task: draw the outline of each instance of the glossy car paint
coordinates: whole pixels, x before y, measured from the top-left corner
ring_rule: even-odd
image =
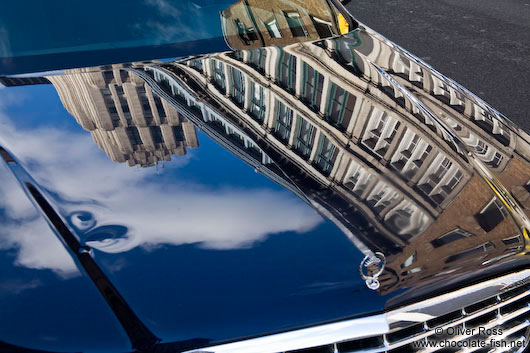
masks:
[[[87,58],[96,58],[91,64],[112,64],[139,44],[110,52],[97,44],[84,58],[66,65],[54,58],[83,56],[67,45],[62,49],[49,46],[39,59],[17,50],[3,58],[2,73],[78,68],[30,77],[47,77],[41,85],[2,88],[2,268],[0,340],[19,346],[53,351],[113,351],[131,350],[130,332],[124,333],[110,300],[107,303],[90,282],[91,270],[74,249],[93,259],[141,322],[164,344],[173,343],[175,351],[381,312],[527,265],[528,136],[494,109],[381,36],[360,24],[344,35],[305,43],[293,37],[291,42],[265,49],[249,48],[245,41],[239,45],[224,32],[224,43],[235,51],[163,61],[78,69]],[[118,107],[120,94],[115,87],[134,87],[149,96],[152,121],[147,121],[145,106],[129,106],[133,120],[125,118],[125,111],[109,126],[109,114],[91,110],[110,96]],[[156,142],[157,127],[180,126],[184,135],[173,148]],[[250,88],[263,87],[266,117],[259,121],[252,115]],[[292,112],[289,129],[283,131],[278,123],[280,104]],[[57,224],[62,223],[77,241],[81,248],[67,245]],[[324,142],[334,146],[329,165],[320,163]],[[251,50],[268,53],[262,68],[252,63]],[[292,74],[290,83],[282,79],[281,66],[286,57]],[[244,101],[238,100],[235,78],[244,77]],[[159,48],[142,48],[142,59],[155,59]],[[135,140],[134,128],[142,142],[123,151],[123,135],[127,141]],[[194,48],[184,54],[179,44],[174,56],[197,54]],[[216,76],[215,61],[223,63],[222,76]],[[342,115],[341,122],[332,114],[337,105]],[[303,140],[300,131],[309,129],[309,140]],[[212,34],[223,25],[212,21]],[[349,97],[356,97],[351,107],[344,104]],[[149,152],[145,159],[132,150]],[[168,162],[168,152],[179,150]]]

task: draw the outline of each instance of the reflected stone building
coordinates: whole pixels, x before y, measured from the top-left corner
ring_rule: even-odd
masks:
[[[24,86],[33,85],[50,84],[50,81],[48,80],[44,77],[12,77],[0,76],[0,85],[7,87],[11,87]]]
[[[442,117],[458,136],[509,190],[516,190],[524,199],[530,173],[525,135],[501,120],[487,117],[494,111],[479,101],[464,100],[457,89],[447,86],[445,81],[433,75],[417,80],[420,73],[427,73],[417,64],[401,65],[395,76],[388,78],[371,63],[396,62],[398,54],[377,41],[366,43],[370,39],[358,30],[342,38],[307,44],[295,44],[283,48],[273,47],[200,57],[183,63],[158,65],[137,73],[162,97],[180,110],[187,111],[191,121],[201,127],[208,126],[218,134],[237,142],[231,149],[260,151],[252,164],[256,169],[265,155],[282,170],[281,183],[300,195],[318,210],[337,223],[364,253],[383,252],[388,258],[379,291],[384,294],[407,286],[424,278],[438,279],[450,272],[460,272],[496,261],[524,249],[524,239],[511,217],[509,208],[471,164],[465,154],[435,119]],[[418,104],[395,81],[415,92],[424,105]],[[463,108],[454,110],[453,105],[460,101]],[[256,62],[256,53],[264,59]]]
[[[187,147],[198,147],[198,142],[194,126],[179,115],[175,108],[170,106],[152,93],[150,88],[141,80],[125,71],[123,65],[114,65],[101,71],[86,69],[70,69],[63,75],[46,77],[56,89],[65,108],[83,128],[89,131],[97,145],[114,161],[120,163],[127,162],[129,166],[146,166],[155,165],[160,161],[170,161],[172,155],[184,155]]]
[[[298,3],[275,0],[268,1],[240,0],[225,10],[221,12],[222,27],[225,40],[231,49],[255,49],[266,46],[285,45],[303,41],[314,40],[331,37],[340,34],[340,25],[344,26],[345,21],[339,24],[340,15],[338,11],[329,0],[310,0]]]

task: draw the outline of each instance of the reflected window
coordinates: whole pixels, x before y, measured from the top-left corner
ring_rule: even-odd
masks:
[[[278,63],[278,83],[286,89],[291,92],[295,92],[296,78],[296,57],[285,52],[282,49],[278,48],[280,52],[280,57]]]
[[[126,133],[130,142],[132,146],[142,145],[143,143],[137,128],[133,126],[134,127],[127,127],[126,129]]]
[[[141,99],[142,107],[142,109],[147,118],[148,114],[150,116],[152,112],[150,104],[148,99],[146,97],[145,99]]]
[[[367,124],[362,140],[362,144],[380,157],[383,158],[394,139],[400,124],[398,121],[387,114],[383,111],[373,107],[372,111]]]
[[[305,159],[307,159],[310,157],[313,146],[315,134],[315,127],[306,120],[299,116],[297,116],[296,136],[294,144],[294,149],[299,155]]]
[[[284,104],[282,102],[276,101],[276,117],[274,125],[274,133],[276,137],[285,143],[287,143],[289,139],[292,124],[293,120],[293,111],[288,107]]]
[[[499,167],[502,161],[503,157],[502,155],[489,145],[480,140],[476,137],[475,145],[473,146],[477,156],[489,166],[493,168]]]
[[[319,138],[317,154],[313,163],[315,167],[319,170],[325,175],[329,175],[333,168],[336,157],[338,152],[336,147],[324,134],[320,134],[320,138]]]
[[[154,96],[155,105],[157,109],[158,114],[162,121],[166,116],[166,113],[164,109],[163,104],[161,100],[158,96]]]
[[[265,90],[262,86],[254,82],[250,82],[250,103],[249,112],[252,117],[256,120],[261,123],[264,121],[266,111]]]
[[[202,73],[203,71],[203,64],[202,59],[195,59],[190,61],[190,66],[198,71]]]
[[[287,21],[289,27],[294,38],[295,37],[307,37],[308,35],[307,31],[304,25],[303,21],[298,12],[284,12],[284,15]]]
[[[324,77],[320,73],[304,62],[303,65],[303,79],[302,96],[305,101],[315,110],[319,110],[321,104],[322,94],[324,82]]]
[[[392,203],[399,198],[399,194],[391,187],[386,183],[380,180],[374,187],[366,199],[367,203],[375,212],[379,213],[381,212]]]
[[[114,100],[113,100],[112,96],[108,95],[104,96],[103,97],[103,98],[105,105],[107,108],[108,109],[115,106]]]
[[[172,126],[172,129],[174,137],[176,142],[179,142],[184,141],[184,133],[181,125],[177,126]]]
[[[113,127],[117,127],[121,125],[121,121],[117,111],[116,107],[112,106],[114,107],[109,107],[109,113],[112,123]]]
[[[195,115],[200,117],[202,120],[202,113],[201,106],[195,101],[191,99],[188,99],[187,104],[188,102],[188,105],[195,114]]]
[[[234,19],[234,24],[238,32],[238,35],[241,40],[247,45],[251,44],[252,42],[258,40],[254,27],[248,27],[238,19]]]
[[[454,230],[441,236],[436,239],[435,239],[430,243],[436,248],[445,245],[449,244],[455,241],[473,236],[473,234],[464,230],[458,228]]]
[[[272,19],[265,23],[265,26],[271,38],[281,38],[282,36],[280,31],[278,27],[276,19]]]
[[[402,55],[396,54],[393,59],[391,65],[392,70],[397,74],[402,77],[412,82],[419,83],[423,82],[423,75],[421,67],[417,63]]]
[[[408,267],[416,261],[416,259],[417,253],[415,252],[410,256],[401,264],[401,268],[405,268]]]
[[[458,261],[466,258],[472,256],[478,255],[494,249],[495,247],[491,242],[487,242],[487,243],[481,245],[477,247],[463,251],[454,255],[452,255],[446,258],[445,263],[448,263]],[[481,257],[478,258],[482,258],[482,255]]]
[[[329,101],[327,109],[327,117],[335,127],[342,131],[346,130],[351,120],[356,101],[356,97],[334,83],[331,83],[330,88]]]
[[[110,94],[110,90],[106,89],[101,91],[108,91],[109,93],[108,95],[106,94],[103,95],[103,100],[106,108],[111,120],[113,127],[116,127],[120,125],[120,120],[117,109],[115,105],[115,103],[111,95]]]
[[[509,215],[504,205],[495,196],[484,208],[479,214],[475,215],[476,220],[484,231],[488,232],[492,230],[499,224]]]
[[[157,75],[158,77],[156,78],[161,87],[167,92],[172,92],[170,93],[174,95],[177,94],[177,89],[174,84],[173,86],[165,75]]]
[[[420,181],[418,186],[421,191],[428,196],[431,201],[438,205],[440,205],[457,186],[463,178],[463,174],[457,166],[446,157],[440,153],[434,160],[424,176]]]
[[[108,108],[108,111],[111,116],[111,117],[116,116],[117,116],[117,110],[115,106],[112,106]]]
[[[222,92],[225,93],[226,89],[226,80],[225,75],[224,64],[218,60],[212,59],[211,61],[211,65],[213,80],[214,85]]]
[[[160,144],[164,142],[164,141],[161,130],[159,126],[151,126],[150,129],[151,135],[154,143],[156,144]]]
[[[213,114],[209,114],[209,119],[205,120],[208,124],[210,126],[220,133],[223,134],[227,134],[225,124],[221,119],[217,117]]]
[[[402,200],[387,213],[384,218],[386,227],[398,234],[405,239],[423,232],[429,223],[429,219],[425,212],[420,209],[417,204],[407,200]]]
[[[247,140],[246,147],[249,154],[256,160],[260,162],[263,162],[262,152],[257,145]]]
[[[484,130],[491,134],[497,140],[507,147],[510,143],[510,133],[502,123],[487,110],[481,107],[474,103],[474,115],[475,123]]]
[[[447,123],[455,132],[462,132],[463,130],[461,126],[455,121],[444,114],[441,114],[441,116]]]
[[[478,140],[475,146],[475,152],[480,155],[483,155],[487,153],[488,149],[489,146],[484,143],[483,141],[479,140]]]
[[[510,247],[505,249],[503,252],[511,252],[518,251],[522,250],[523,246],[521,244],[520,246]]]
[[[522,237],[519,235],[512,237],[503,239],[502,242],[507,245],[510,245],[522,243]]]
[[[229,139],[240,147],[243,148],[245,147],[245,142],[243,137],[240,133],[240,132],[234,129],[229,125],[226,127],[226,131]]]
[[[352,159],[351,163],[348,176],[345,182],[345,186],[352,190],[360,198],[374,177],[367,169],[363,167],[358,163]]]
[[[245,100],[245,79],[243,74],[240,70],[230,67],[230,71],[231,77],[230,76],[232,86],[230,94],[236,104],[243,108]]]
[[[261,48],[250,51],[249,56],[249,63],[255,68],[262,73],[266,72],[265,71],[265,66],[267,54],[267,50]]]
[[[423,267],[417,267],[412,269],[401,273],[402,276],[410,275],[416,273],[417,273],[423,270],[425,268]]]
[[[460,93],[455,90],[452,86],[447,84],[444,80],[436,75],[431,75],[433,87],[432,89],[434,94],[439,100],[443,102],[448,103],[453,106],[464,106],[464,99]],[[416,64],[413,71],[419,71],[421,70]],[[414,77],[414,72],[409,76]],[[407,69],[410,67],[407,65]]]
[[[312,20],[316,30],[320,38],[327,38],[333,36],[333,27],[331,22],[328,22],[318,18],[312,16]]]
[[[132,117],[130,113],[130,109],[127,101],[124,97],[120,97],[119,100],[119,102],[121,106],[121,108],[124,114],[125,119],[129,122],[132,120]]]
[[[362,44],[362,40],[359,34],[359,30],[355,30],[332,41],[335,48],[338,58],[338,62],[355,73],[356,74],[362,73],[362,71],[359,67],[357,61],[358,59],[355,53],[354,49],[360,47]]]
[[[107,84],[111,83],[114,78],[114,74],[113,71],[104,71],[103,74],[105,83]]]
[[[170,88],[171,92],[172,92],[174,97],[181,101],[182,103],[187,104],[186,101],[186,97],[183,91],[180,89],[175,85],[173,85],[167,81],[168,85]],[[222,84],[223,82],[222,90],[224,94],[224,92],[225,82],[223,79]],[[219,88],[219,86],[217,86],[214,80],[214,85]],[[222,73],[224,79],[224,70]]]
[[[411,178],[421,166],[433,148],[424,140],[410,129],[407,129],[396,152],[392,157],[391,161],[391,165],[403,175],[407,178]]]
[[[337,53],[340,60],[338,61],[344,64],[351,64],[356,61],[355,60],[355,53],[345,40],[335,40],[336,48]]]
[[[119,73],[121,80],[123,83],[131,81],[130,80],[130,78],[128,72],[124,70],[120,70]],[[124,65],[124,67],[129,67],[126,65]]]
[[[243,61],[244,59],[244,53],[249,51],[245,50],[237,50],[239,51],[230,52],[232,53],[227,53],[227,55],[239,61]]]
[[[153,115],[151,107],[149,100],[146,95],[145,90],[145,88],[141,87],[143,91],[143,94],[139,94],[139,98],[142,109],[143,115],[145,119],[147,125],[151,124],[153,120]]]

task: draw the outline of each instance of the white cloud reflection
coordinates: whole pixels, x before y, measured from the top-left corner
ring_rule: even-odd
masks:
[[[171,43],[177,41],[190,41],[199,39],[208,36],[204,30],[200,20],[195,20],[193,27],[186,19],[198,17],[196,13],[190,13],[192,10],[186,7],[184,2],[180,2],[178,8],[171,1],[163,0],[144,0],[145,5],[155,10],[158,17],[155,21],[150,19],[141,23],[134,24],[133,27],[141,34],[148,37],[157,44],[162,44]]]
[[[308,231],[321,222],[321,217],[314,211],[288,192],[281,192],[265,189],[237,187],[214,188],[206,185],[191,184],[180,180],[157,175],[156,168],[137,169],[111,162],[94,143],[88,133],[68,132],[55,128],[15,129],[8,117],[0,112],[0,143],[8,147],[32,172],[34,179],[51,190],[59,191],[62,199],[71,202],[82,202],[77,205],[67,202],[63,205],[70,212],[81,211],[88,212],[94,216],[98,227],[113,225],[127,226],[127,235],[98,241],[97,245],[102,251],[117,253],[141,246],[147,249],[165,244],[172,245],[199,243],[204,247],[218,249],[229,249],[247,247],[271,234],[289,231],[302,232]],[[30,203],[21,196],[22,192],[8,183],[0,183],[0,208],[4,208],[8,220],[0,230],[0,249],[17,249],[16,264],[31,268],[52,270],[64,277],[75,275],[76,271],[73,261],[57,239],[42,233],[43,220],[35,216],[35,212]],[[166,168],[171,169],[181,167],[189,161],[189,157],[173,157],[177,160]],[[215,179],[215,170],[211,170],[211,177]]]
[[[8,57],[12,56],[11,47],[8,32],[6,27],[0,23],[0,57]]]
[[[0,282],[0,295],[5,294],[17,295],[24,291],[38,287],[41,285],[41,281],[37,279],[27,281],[21,280],[9,280]]]

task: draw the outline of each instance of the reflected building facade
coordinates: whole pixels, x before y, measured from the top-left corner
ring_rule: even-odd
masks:
[[[200,57],[188,61],[154,66],[136,72],[162,97],[180,110],[188,111],[189,119],[202,128],[207,126],[226,137],[240,142],[234,148],[244,151],[250,146],[279,166],[282,184],[301,195],[318,210],[336,222],[364,253],[380,251],[387,257],[379,291],[383,294],[408,286],[428,277],[436,281],[451,273],[457,273],[497,261],[524,249],[524,239],[512,218],[509,208],[468,161],[466,155],[442,127],[449,125],[458,137],[523,204],[530,173],[526,135],[513,127],[493,110],[478,99],[465,98],[459,88],[448,85],[445,80],[395,50],[357,30],[343,37],[306,44],[299,43],[281,48],[271,47]],[[260,168],[260,158],[254,158],[253,167]],[[389,77],[378,69],[379,65],[393,75]],[[422,105],[406,94],[412,91]]]
[[[314,40],[331,37],[341,33],[340,28],[345,22],[339,23],[340,14],[329,0],[311,0],[298,3],[275,0],[268,1],[246,0],[240,0],[221,12],[222,27],[225,40],[230,48],[237,50],[248,49],[255,49],[266,46],[285,45],[297,42]]]
[[[50,84],[50,81],[48,80],[44,77],[12,77],[0,76],[0,85],[7,87],[11,87],[24,86],[33,85]]]
[[[115,162],[142,167],[155,165],[160,161],[170,161],[172,155],[185,155],[187,147],[198,147],[198,142],[195,127],[189,122],[181,118],[177,111],[152,93],[151,89],[141,80],[125,71],[123,65],[113,65],[100,70],[86,69],[70,69],[63,75],[46,77],[56,89],[65,108],[85,130],[89,131],[96,144]]]

